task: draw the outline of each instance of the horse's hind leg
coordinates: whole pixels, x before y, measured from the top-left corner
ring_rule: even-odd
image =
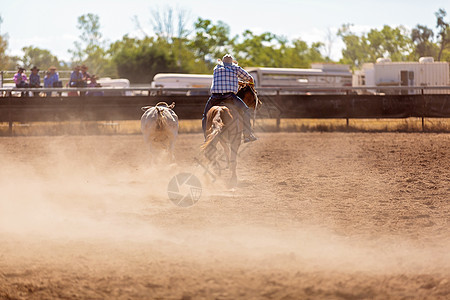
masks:
[[[226,168],[228,169],[230,166],[230,148],[225,141],[221,140],[220,141],[220,142],[224,150],[224,152],[226,159]]]
[[[236,168],[237,166],[237,155],[241,141],[239,139],[235,139],[231,145],[230,161],[230,165],[231,173],[232,173],[230,183],[232,187],[236,186],[238,181],[237,178]]]

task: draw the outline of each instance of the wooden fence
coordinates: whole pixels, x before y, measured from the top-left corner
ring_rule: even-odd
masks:
[[[362,118],[405,118],[409,117],[430,118],[450,118],[450,94],[364,95],[359,95],[355,93],[343,94],[290,94],[272,90],[272,92],[261,93],[259,97],[264,104],[258,112],[258,118],[273,118],[279,120],[283,118],[341,118],[345,119]],[[99,96],[15,97],[10,94],[0,98],[0,122],[9,122],[11,132],[12,122],[67,121],[139,120],[142,114],[141,107],[155,104],[161,101],[176,103],[175,111],[180,119],[200,119],[207,99],[209,95],[191,96],[177,94],[169,95],[153,95],[149,92],[147,96]]]

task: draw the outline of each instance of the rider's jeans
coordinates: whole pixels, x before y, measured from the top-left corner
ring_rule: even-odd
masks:
[[[247,136],[251,133],[250,120],[251,116],[250,115],[250,111],[247,105],[234,93],[230,92],[231,93],[213,93],[208,100],[205,106],[202,121],[202,126],[204,133],[206,130],[206,115],[212,106],[217,105],[222,101],[232,97],[233,100],[233,104],[239,108],[243,112],[244,130],[244,135]]]

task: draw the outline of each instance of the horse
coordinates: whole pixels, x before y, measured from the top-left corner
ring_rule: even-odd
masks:
[[[141,118],[141,131],[143,134],[145,142],[150,149],[151,154],[159,150],[164,150],[168,152],[172,162],[174,159],[174,147],[178,134],[178,117],[172,109],[173,109],[175,105],[174,101],[170,106],[165,102],[160,102],[153,106],[146,106],[141,108],[144,113]]]
[[[237,160],[237,155],[241,142],[243,131],[243,118],[239,109],[232,104],[232,100],[225,99],[218,105],[213,106],[208,112],[206,117],[207,119],[206,124],[205,141],[201,146],[201,150],[204,151],[205,155],[211,162],[216,163],[214,156],[217,150],[216,146],[219,141],[222,145],[227,163],[227,167],[231,168],[231,178],[230,182],[234,187],[237,183],[237,176],[236,172]],[[239,88],[237,96],[243,100],[249,108],[254,110],[255,114],[262,104],[258,97],[253,84],[243,82],[239,82]]]

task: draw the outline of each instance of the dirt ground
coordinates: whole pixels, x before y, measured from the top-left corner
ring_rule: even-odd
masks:
[[[241,147],[238,168],[239,184],[234,190],[228,187],[225,179],[210,176],[196,160],[202,136],[198,134],[181,134],[176,145],[176,164],[153,165],[140,135],[32,137],[0,138],[0,299],[366,299],[450,299],[450,134],[392,133],[317,133],[261,133],[257,142]],[[168,198],[168,184],[179,173],[193,174],[201,181],[201,196],[196,204],[187,208],[174,205]]]

